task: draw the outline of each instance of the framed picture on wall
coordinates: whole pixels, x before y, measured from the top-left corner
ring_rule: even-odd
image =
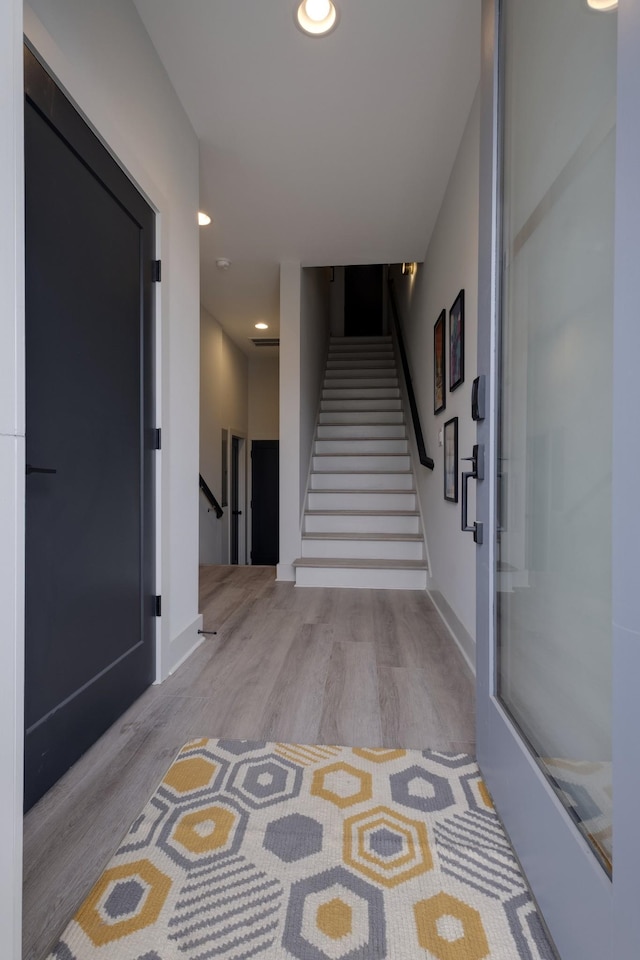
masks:
[[[458,503],[458,418],[454,417],[445,423],[444,428],[444,498],[449,501]]]
[[[450,366],[449,389],[453,392],[464,380],[464,289],[460,291],[449,312],[449,342],[450,352],[449,356]]]
[[[446,373],[445,369],[446,345],[446,310],[443,309],[436,322],[434,328],[434,415],[445,409],[446,405]]]

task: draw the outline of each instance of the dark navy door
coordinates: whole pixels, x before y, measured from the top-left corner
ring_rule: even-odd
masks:
[[[152,682],[154,563],[153,487],[152,264],[155,220],[152,210],[32,54],[25,50],[27,476],[26,519],[25,808],[29,808]]]

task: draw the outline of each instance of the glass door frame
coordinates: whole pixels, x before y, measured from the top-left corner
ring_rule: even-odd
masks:
[[[484,524],[484,542],[477,547],[477,754],[480,767],[562,960],[629,960],[640,955],[640,913],[637,896],[640,861],[640,819],[637,813],[640,790],[640,699],[637,692],[640,675],[640,498],[637,491],[640,475],[640,447],[637,421],[640,369],[640,285],[636,282],[640,260],[640,129],[636,118],[640,105],[640,0],[620,0],[618,23],[614,326],[612,589],[613,597],[613,828],[614,858],[613,879],[609,878],[552,789],[498,697],[495,578],[496,538],[498,347],[501,205],[500,136],[498,85],[500,70],[500,0],[482,0],[482,36],[478,330],[478,373],[486,376],[486,419],[478,423],[477,441],[485,448],[485,478],[477,483],[477,520]]]

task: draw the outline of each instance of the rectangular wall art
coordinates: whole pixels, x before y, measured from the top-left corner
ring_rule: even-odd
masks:
[[[464,290],[461,290],[453,304],[449,313],[450,367],[450,391],[455,390],[464,380]]]
[[[454,417],[445,423],[444,428],[444,498],[449,501],[458,503],[458,418]]]
[[[434,328],[434,415],[445,409],[446,405],[446,365],[445,361],[446,353],[446,311],[443,309],[436,322]]]

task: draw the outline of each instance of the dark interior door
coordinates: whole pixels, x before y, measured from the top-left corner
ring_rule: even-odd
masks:
[[[26,323],[27,412],[25,746],[25,808],[29,808],[145,689],[153,679],[154,507],[152,433],[153,418],[151,269],[154,244],[154,217],[151,209],[28,49],[25,54]]]
[[[276,565],[279,559],[279,440],[253,441],[251,454],[252,472],[252,540],[251,561],[253,565]]]
[[[345,270],[345,336],[380,336],[383,332],[383,265],[363,265],[361,266],[348,266]]]

